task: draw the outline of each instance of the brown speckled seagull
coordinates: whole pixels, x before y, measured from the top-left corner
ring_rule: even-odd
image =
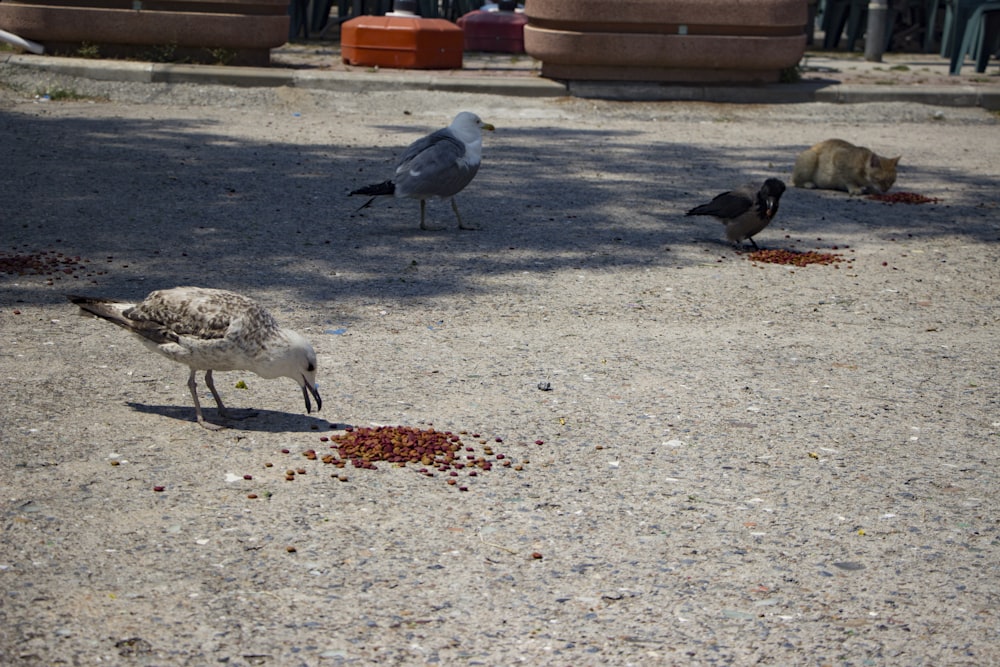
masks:
[[[188,384],[194,403],[197,422],[205,428],[215,430],[223,427],[205,421],[197,394],[196,371],[205,371],[205,382],[217,403],[219,414],[225,418],[234,418],[226,409],[214,385],[212,371],[246,370],[268,379],[287,377],[297,382],[302,389],[307,412],[311,412],[310,394],[315,398],[318,411],[322,404],[316,381],[317,358],[313,348],[304,337],[294,331],[282,328],[267,310],[250,298],[228,291],[195,287],[179,287],[151,292],[142,302],[132,303],[82,296],[68,295],[69,300],[84,310],[136,334],[147,347],[173,361],[187,365],[190,369]]]

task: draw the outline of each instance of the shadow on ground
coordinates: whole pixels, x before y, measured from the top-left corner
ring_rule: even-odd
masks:
[[[401,139],[392,146],[312,145],[252,140],[228,135],[214,121],[59,118],[0,113],[0,128],[13,168],[6,173],[4,253],[61,252],[103,268],[106,274],[81,273],[48,286],[20,280],[7,299],[48,303],[61,300],[63,292],[141,295],[156,287],[190,283],[246,290],[248,283],[293,289],[305,300],[324,300],[343,295],[398,298],[475,292],[483,286],[472,278],[486,274],[554,271],[565,268],[605,269],[632,265],[679,266],[691,261],[671,249],[708,243],[716,250],[722,226],[683,217],[685,210],[748,178],[787,177],[794,155],[805,146],[793,144],[719,150],[662,139],[651,143],[636,140],[636,132],[558,128],[505,129],[487,137],[486,158],[479,177],[457,199],[465,217],[483,227],[478,232],[457,231],[450,208],[441,202],[429,206],[429,221],[449,226],[445,232],[419,231],[417,202],[388,200],[359,213],[363,199],[346,195],[354,188],[390,177],[397,154],[420,129],[403,125],[378,125],[377,132]],[[882,227],[888,236],[904,232],[923,237],[955,233],[958,220],[963,234],[975,241],[996,242],[998,234],[992,219],[997,203],[978,200],[974,193],[996,191],[996,182],[975,173],[905,164],[901,166],[910,182],[944,182],[959,196],[901,213],[884,204],[837,193],[788,190],[775,225],[793,230],[790,235],[836,235],[832,225]],[[758,238],[772,248],[783,241],[773,228]]]

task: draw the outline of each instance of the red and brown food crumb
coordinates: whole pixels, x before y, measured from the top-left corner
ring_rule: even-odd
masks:
[[[393,467],[407,467],[412,464],[416,472],[427,477],[438,477],[459,491],[470,491],[466,482],[475,482],[494,467],[512,468],[511,458],[503,453],[498,452],[484,439],[479,439],[480,448],[463,444],[462,437],[470,434],[466,431],[454,432],[435,429],[431,423],[425,428],[403,426],[343,427],[344,433],[319,437],[320,442],[327,443],[330,451],[323,453],[311,448],[300,451],[303,458],[341,470],[348,467],[378,471],[377,463],[389,464]],[[302,467],[284,469],[284,480],[292,482],[307,474],[311,468]],[[346,483],[349,479],[347,475],[335,471],[330,477]],[[525,458],[514,470],[523,471],[529,462]],[[494,438],[491,443],[503,443],[503,438]],[[536,445],[544,445],[544,440],[535,440]],[[264,467],[275,467],[270,462]],[[471,437],[480,438],[479,433]]]
[[[83,277],[94,278],[108,274],[106,270],[97,270],[90,260],[54,250],[50,250],[27,252],[18,252],[15,248],[14,252],[0,251],[0,273],[22,276],[46,276],[46,285],[53,285],[55,281],[65,278],[78,278]]]
[[[354,428],[341,435],[330,437],[331,447],[337,450],[342,460],[351,463],[354,467],[373,469],[375,461],[398,464],[415,463],[443,472],[470,467],[489,470],[493,463],[484,456],[466,455],[465,460],[461,460],[462,452],[469,449],[464,447],[460,437],[450,432],[401,426],[383,426]]]
[[[459,435],[450,431],[402,426],[380,426],[376,427],[346,427],[344,434],[321,437],[321,441],[328,442],[331,453],[319,456],[311,448],[301,453],[310,460],[314,456],[323,463],[342,469],[349,466],[362,469],[377,470],[376,463],[386,463],[398,468],[414,464],[417,472],[427,477],[442,475],[447,483],[462,492],[470,489],[456,477],[477,478],[495,466],[510,467],[510,461],[503,453],[495,452],[492,446],[483,444],[482,453],[462,442],[462,435],[469,435],[463,430]],[[304,471],[288,471],[286,478],[290,480]],[[503,443],[503,438],[494,438],[493,443]],[[347,481],[347,476],[340,476],[341,481]],[[517,470],[524,470],[524,466],[517,466]]]
[[[800,266],[804,266],[812,264],[828,265],[852,261],[839,254],[814,251],[801,251],[782,249],[763,249],[751,252],[747,256],[751,261],[765,263]]]
[[[880,201],[892,204],[900,203],[909,204],[920,204],[931,203],[941,201],[937,198],[929,197],[917,193],[900,191],[901,192],[871,194],[868,198],[873,200]]]

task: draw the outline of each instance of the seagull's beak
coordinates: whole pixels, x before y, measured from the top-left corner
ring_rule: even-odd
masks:
[[[496,130],[495,129],[494,125],[487,123],[484,122],[481,127],[481,129],[492,131]]]
[[[318,412],[322,406],[322,400],[317,388],[309,383],[303,375],[303,382],[302,391],[307,411],[307,413],[311,413],[312,407],[310,398],[310,394],[315,398]]]

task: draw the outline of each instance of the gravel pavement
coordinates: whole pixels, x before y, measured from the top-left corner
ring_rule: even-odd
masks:
[[[4,153],[0,262],[23,273],[0,275],[0,489],[0,663],[7,665],[749,665],[1000,665],[1000,504],[996,467],[1000,412],[998,326],[999,118],[982,109],[890,104],[764,106],[613,102],[412,91],[347,94],[316,90],[49,80],[61,99],[39,102],[27,74],[8,72],[0,100],[0,140]],[[196,426],[183,368],[151,353],[120,329],[76,314],[65,292],[137,298],[154,289],[185,283],[232,289],[261,299],[282,323],[310,337],[318,351],[323,410],[306,416],[295,384],[236,372],[215,376],[229,406],[259,413],[215,433]],[[721,225],[682,212],[745,180],[788,176],[797,151],[833,136],[902,157],[896,189],[938,199],[923,205],[888,204],[835,192],[788,189],[776,221],[756,238],[763,248],[833,252],[840,262],[802,267],[760,263],[725,242]],[[401,148],[467,108],[498,127],[485,138],[484,167],[458,199],[464,218],[482,229],[458,231],[448,204],[430,204],[427,218],[448,230],[420,232],[417,203],[384,201],[360,212],[350,189],[389,177]],[[495,465],[476,475],[420,474],[417,465],[337,468],[320,460],[344,428],[378,424],[449,430]]]

